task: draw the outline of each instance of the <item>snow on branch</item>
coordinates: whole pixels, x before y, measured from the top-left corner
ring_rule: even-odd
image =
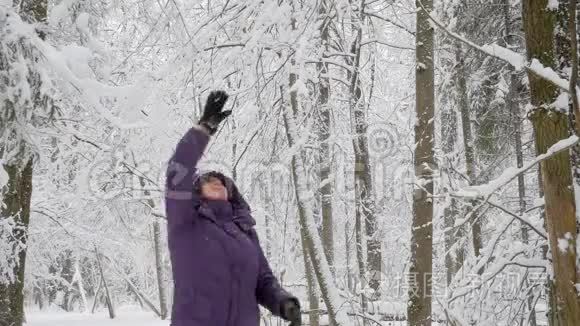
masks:
[[[494,193],[515,179],[521,174],[526,172],[537,164],[552,157],[557,154],[568,149],[577,144],[580,140],[576,134],[566,139],[561,140],[548,149],[547,152],[538,156],[533,160],[524,164],[521,168],[512,167],[505,170],[502,175],[486,184],[465,187],[451,194],[451,196],[460,198],[475,199],[483,198],[473,210],[467,214],[465,218],[461,219],[457,219],[453,228],[456,229],[464,225],[476,215],[474,213],[487,204],[501,210],[531,227],[531,229],[543,238],[547,238],[546,233],[540,229],[534,226],[532,222],[528,221],[525,216],[516,215],[499,205],[490,201],[491,198]]]
[[[566,139],[561,140],[549,148],[546,153],[539,155],[533,160],[526,163],[520,168],[511,167],[507,169],[497,178],[489,182],[490,183],[474,186],[470,186],[460,190],[453,194],[453,196],[470,198],[489,197],[495,192],[515,179],[521,174],[527,171],[537,164],[552,157],[561,152],[567,150],[577,144],[580,139],[575,134]]]
[[[307,182],[305,178],[306,173],[302,159],[299,153],[293,153],[294,158],[293,163],[294,169],[293,173],[295,185],[295,190],[298,203],[302,215],[300,223],[302,228],[306,231],[308,245],[316,276],[332,320],[334,316],[337,325],[348,325],[349,321],[348,316],[342,308],[339,292],[325,254],[321,239],[314,219],[314,214],[311,203],[307,198],[313,198],[311,191],[307,186]],[[296,122],[295,122],[291,112],[284,110],[284,119],[287,131],[288,140],[291,146],[295,146],[296,139],[298,139]]]
[[[570,92],[570,81],[560,77],[553,69],[544,66],[536,59],[534,59],[530,62],[523,56],[497,44],[490,44],[481,46],[456,33],[453,32],[437,19],[432,16],[429,12],[425,10],[421,1],[418,2],[423,11],[424,9],[434,26],[441,29],[447,34],[453,38],[483,53],[495,58],[503,61],[511,65],[518,70],[524,69],[533,74],[544,79],[565,92]]]
[[[512,250],[505,256],[498,256],[494,257],[494,264],[484,272],[475,284],[471,284],[473,281],[468,278],[461,280],[463,281],[453,292],[449,297],[448,302],[451,303],[456,300],[464,297],[477,290],[481,289],[484,285],[492,280],[505,270],[508,266],[519,266],[529,268],[547,269],[546,262],[545,260],[531,259],[519,256],[525,255],[521,247],[519,250]]]
[[[120,129],[130,129],[145,127],[143,122],[127,123],[116,116],[107,108],[101,102],[103,96],[109,96],[135,107],[136,103],[129,103],[127,94],[134,91],[134,87],[113,87],[100,82],[95,79],[81,76],[77,74],[68,57],[72,54],[60,51],[39,37],[34,25],[26,23],[12,10],[0,7],[0,34],[3,38],[2,42],[4,46],[1,50],[9,49],[12,44],[27,48],[38,52],[38,58],[24,58],[31,62],[40,59],[45,65],[36,64],[36,67],[42,67],[42,77],[49,69],[66,83],[70,84],[80,95],[85,104],[92,108],[103,118]],[[82,57],[89,58],[86,54],[87,49],[82,47],[69,47],[68,51],[74,48],[77,54],[82,52]],[[88,65],[87,61],[82,63]]]

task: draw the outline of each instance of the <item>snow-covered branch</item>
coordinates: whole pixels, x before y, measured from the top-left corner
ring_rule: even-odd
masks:
[[[537,59],[534,59],[530,62],[523,56],[497,44],[490,44],[481,46],[458,34],[453,32],[440,21],[428,13],[429,18],[434,25],[453,38],[471,47],[472,48],[490,56],[503,61],[511,65],[518,70],[524,69],[544,79],[565,92],[570,92],[570,81],[560,77],[553,69],[542,65]],[[420,6],[424,9],[420,0],[419,2]]]
[[[573,135],[568,138],[561,140],[548,149],[546,153],[539,155],[533,160],[526,163],[520,168],[513,167],[505,169],[503,173],[497,178],[485,184],[467,187],[454,193],[453,196],[467,198],[476,198],[487,197],[487,200],[494,193],[517,178],[521,174],[529,170],[536,165],[554,156],[563,151],[568,150],[580,141],[579,136]]]

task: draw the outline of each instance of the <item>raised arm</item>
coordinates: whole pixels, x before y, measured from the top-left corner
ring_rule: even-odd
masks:
[[[199,120],[199,124],[188,130],[178,143],[174,153],[169,161],[166,174],[166,213],[169,227],[173,228],[192,220],[194,216],[194,202],[193,183],[196,176],[197,165],[207,146],[210,136],[216,132],[218,126],[225,118],[231,114],[231,111],[222,111],[228,97],[226,93],[222,91],[212,92],[208,97],[202,118]]]
[[[166,210],[169,226],[177,226],[193,218],[194,211],[193,206],[193,183],[197,171],[196,167],[209,141],[210,134],[200,126],[195,126],[189,129],[179,142],[172,157],[169,161],[166,176]]]

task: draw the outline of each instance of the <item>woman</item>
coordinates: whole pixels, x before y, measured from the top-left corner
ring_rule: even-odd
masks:
[[[282,289],[272,272],[261,248],[254,228],[255,222],[251,216],[249,206],[243,198],[232,180],[217,172],[211,172],[198,177],[196,166],[208,143],[210,136],[215,133],[220,123],[232,113],[223,109],[228,97],[225,92],[218,91],[210,94],[198,126],[191,128],[179,142],[169,164],[167,174],[166,211],[168,222],[168,233],[175,288],[171,326],[259,326],[259,304],[270,310],[273,314],[281,317],[297,326],[301,325],[300,305],[297,299]]]

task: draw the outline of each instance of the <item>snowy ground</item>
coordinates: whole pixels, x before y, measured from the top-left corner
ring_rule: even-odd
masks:
[[[123,309],[116,312],[118,316],[114,319],[109,318],[107,311],[100,311],[93,314],[68,313],[62,312],[43,312],[33,311],[27,313],[27,321],[26,326],[169,326],[169,321],[160,321],[153,313],[149,312],[136,310]]]
[[[46,312],[39,312],[29,313],[26,326],[169,326],[169,321],[161,321],[152,314],[148,312],[139,312],[135,311],[119,313],[116,319],[109,319],[107,312],[103,311],[95,314],[90,314]],[[405,322],[382,322],[386,326],[404,326]]]
[[[116,310],[116,319],[110,319],[106,310],[99,311],[94,314],[70,313],[59,311],[27,311],[26,315],[27,319],[26,326],[169,326],[169,321],[161,321],[154,313],[143,311],[138,307],[126,307]],[[404,322],[385,322],[381,325],[388,326],[402,326],[407,324]],[[324,319],[323,317],[320,324],[324,325]]]

